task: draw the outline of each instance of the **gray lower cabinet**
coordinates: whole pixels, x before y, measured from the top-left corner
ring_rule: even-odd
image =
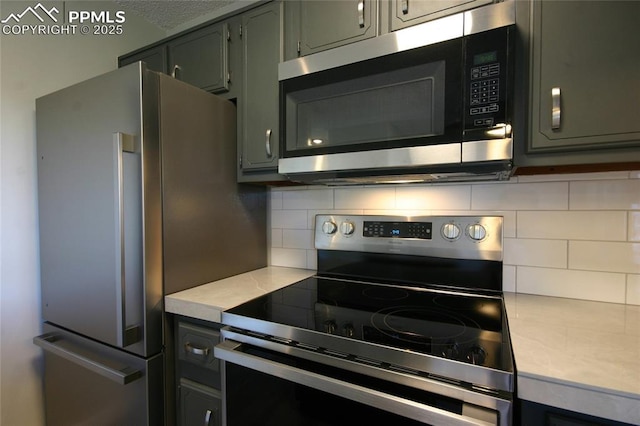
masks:
[[[303,56],[377,36],[378,30],[378,0],[291,0],[286,2],[286,59],[291,59],[299,56]]]
[[[527,142],[527,153],[532,155],[524,162],[535,163],[579,164],[630,161],[640,161],[640,54],[640,31],[640,1],[536,1],[531,5],[532,23],[530,39],[531,57],[531,69],[530,137]]]
[[[220,361],[214,357],[214,347],[220,340],[219,328],[222,325],[178,316],[175,321],[177,396],[177,407],[178,426],[218,426],[222,424],[222,403]]]
[[[281,23],[283,3],[273,2],[244,13],[242,17],[242,70],[242,80],[243,92],[238,102],[240,121],[238,138],[239,162],[238,180],[242,182],[283,180],[284,178],[276,173],[279,154],[279,101],[278,64],[282,54]]]
[[[494,2],[494,0],[381,0],[381,4],[388,8],[390,31],[394,31],[403,28],[443,17],[449,15],[459,13],[477,7]]]

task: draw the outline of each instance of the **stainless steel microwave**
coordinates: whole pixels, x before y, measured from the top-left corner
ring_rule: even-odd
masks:
[[[281,156],[277,170],[293,181],[328,184],[346,184],[509,179],[513,165],[513,133],[512,124],[514,60],[515,5],[513,0],[482,7],[363,41],[281,63],[279,67]]]

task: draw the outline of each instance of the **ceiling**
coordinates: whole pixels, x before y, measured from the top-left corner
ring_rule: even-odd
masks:
[[[209,14],[226,7],[240,0],[113,0],[118,4],[122,6],[133,13],[137,14],[166,31],[170,31],[203,15]]]

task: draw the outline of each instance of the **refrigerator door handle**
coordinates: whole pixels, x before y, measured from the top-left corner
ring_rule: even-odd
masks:
[[[125,226],[124,201],[125,197],[124,190],[124,161],[123,156],[125,152],[130,153],[136,153],[135,138],[133,135],[127,134],[120,132],[113,133],[114,151],[115,185],[114,184],[116,205],[115,211],[116,257],[116,272],[117,318],[118,327],[117,342],[120,347],[125,347],[137,342],[141,339],[141,331],[139,326],[127,326],[126,301],[126,279],[125,270],[126,262],[125,241]]]
[[[78,365],[103,376],[121,385],[125,385],[134,381],[143,376],[142,372],[129,367],[125,367],[121,369],[115,369],[82,355],[56,344],[57,341],[62,340],[56,333],[47,333],[40,336],[34,337],[33,342],[44,350],[61,357]]]

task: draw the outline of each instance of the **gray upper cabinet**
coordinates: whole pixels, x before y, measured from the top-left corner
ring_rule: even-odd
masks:
[[[377,19],[378,11],[378,0],[293,0],[286,1],[287,25],[287,59],[303,56],[336,47],[370,38],[376,36],[378,31]]]
[[[139,61],[144,61],[149,69],[167,74],[168,70],[166,47],[165,45],[161,45],[138,52],[119,58],[119,67],[120,67]]]
[[[393,31],[449,15],[457,13],[494,2],[492,0],[393,0],[389,1],[382,1],[382,4],[386,4],[389,8],[390,24],[390,30]]]
[[[223,93],[229,91],[230,76],[229,59],[229,50],[230,30],[228,22],[222,22],[205,27],[177,38],[168,43],[169,72],[173,77],[213,93]]]
[[[240,159],[239,181],[252,181],[283,180],[284,178],[276,173],[279,154],[279,103],[278,64],[282,56],[282,46],[281,25],[283,2],[273,2],[244,13],[242,17],[242,26],[243,66],[242,77],[243,93],[239,101],[241,121],[238,144]],[[269,176],[264,173],[269,172]]]
[[[640,2],[634,1],[534,1],[533,6],[531,100],[529,153],[575,152],[602,149],[621,149],[627,147],[640,146],[640,53]],[[610,161],[605,152],[595,162]],[[630,157],[621,154],[620,161],[633,161]],[[585,162],[578,157],[570,159],[570,163]],[[636,148],[634,161],[640,159]]]

